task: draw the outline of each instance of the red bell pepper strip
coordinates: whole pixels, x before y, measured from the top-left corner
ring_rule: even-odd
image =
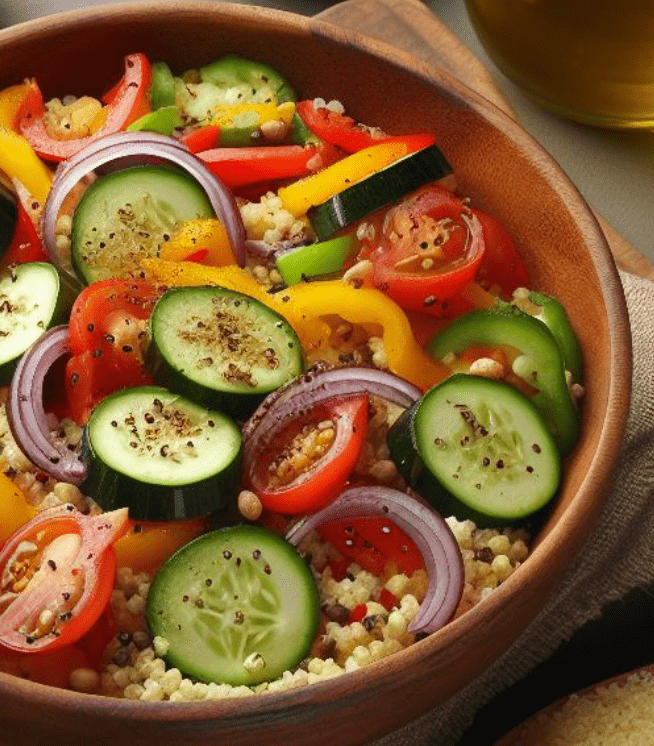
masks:
[[[296,103],[296,111],[308,128],[318,137],[326,142],[337,146],[348,153],[353,153],[383,142],[394,141],[406,141],[409,146],[409,152],[423,148],[435,143],[437,139],[434,135],[430,134],[413,135],[404,137],[400,136],[393,136],[378,132],[373,136],[374,130],[358,123],[352,118],[346,115],[331,111],[325,108],[316,108],[312,100],[305,100]],[[415,138],[423,138],[421,141]]]
[[[311,172],[311,160],[320,154],[319,148],[313,146],[305,147],[298,145],[234,148],[217,148],[198,153],[198,156],[213,173],[230,188],[238,187],[269,180],[304,176]]]
[[[147,283],[110,279],[88,285],[77,298],[71,311],[69,327],[70,335],[69,344],[72,356],[67,362],[65,380],[66,394],[73,419],[80,424],[85,423],[93,407],[111,392],[121,388],[151,383],[152,379],[145,368],[139,342],[139,322],[148,318],[158,296],[156,290]]]
[[[207,125],[191,132],[181,137],[181,140],[192,153],[198,153],[217,148],[220,141],[220,125]]]
[[[150,84],[151,74],[150,62],[143,53],[128,55],[125,59],[125,74],[119,83],[112,89],[110,102],[107,107],[107,116],[104,125],[93,135],[67,140],[59,140],[50,136],[47,132],[43,118],[45,110],[42,94],[36,82],[32,80],[17,116],[19,131],[29,142],[37,154],[47,161],[56,162],[69,158],[100,137],[120,131],[141,116],[141,108]]]
[[[2,266],[38,261],[49,262],[49,258],[43,247],[42,241],[34,223],[20,198],[17,202],[17,223],[10,244],[2,258]]]

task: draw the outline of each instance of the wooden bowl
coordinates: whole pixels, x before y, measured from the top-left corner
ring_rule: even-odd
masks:
[[[627,418],[631,376],[630,332],[621,285],[603,234],[579,193],[541,147],[505,114],[452,78],[392,48],[316,20],[261,8],[203,2],[151,3],[87,9],[25,24],[0,32],[1,87],[36,75],[46,97],[96,92],[121,69],[123,55],[137,50],[167,61],[176,72],[208,62],[228,51],[267,61],[290,80],[302,96],[342,100],[355,118],[395,133],[430,130],[440,133],[440,145],[453,165],[463,192],[503,221],[523,252],[535,287],[555,295],[565,304],[584,349],[587,395],[584,402],[581,440],[568,461],[562,488],[530,559],[487,599],[447,627],[402,652],[355,673],[295,691],[240,700],[175,704],[147,703],[76,694],[0,674],[0,721],[2,733],[12,732],[11,743],[149,744],[153,743],[236,746],[339,743],[343,746],[365,743],[420,716],[468,684],[512,644],[546,602],[599,515],[618,456]]]

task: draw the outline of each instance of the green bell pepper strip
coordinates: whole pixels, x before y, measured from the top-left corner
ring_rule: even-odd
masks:
[[[354,250],[357,244],[355,234],[351,233],[327,241],[301,246],[279,253],[275,259],[276,266],[286,284],[293,285],[310,278],[330,274],[341,270],[346,259]]]
[[[569,453],[576,443],[579,432],[579,417],[566,383],[564,359],[554,336],[544,323],[512,306],[487,310],[476,310],[458,318],[439,333],[428,344],[425,349],[441,362],[449,353],[459,354],[473,345],[509,346],[517,348],[531,361],[533,373],[528,383],[540,391],[531,399],[532,403],[541,411],[552,429],[556,443],[563,455]]]
[[[323,141],[309,129],[297,112],[294,115],[290,137],[291,141],[295,144],[304,145],[320,145]]]
[[[149,96],[152,110],[155,111],[166,107],[175,106],[175,87],[174,78],[170,69],[166,63],[162,62],[157,62],[152,65],[152,75]]]
[[[539,292],[531,292],[528,298],[530,302],[540,307],[540,312],[531,315],[545,324],[553,335],[556,340],[563,355],[566,370],[570,371],[573,381],[577,382],[581,381],[583,373],[582,355],[580,346],[564,308],[560,303],[550,296]]]
[[[229,54],[200,69],[201,78],[203,82],[210,82],[220,88],[226,89],[246,84],[250,86],[256,91],[267,84],[273,91],[278,104],[289,101],[294,102],[298,99],[291,86],[276,70],[265,64],[247,59],[234,54]]]
[[[150,131],[169,136],[172,134],[175,128],[181,125],[181,118],[177,109],[175,106],[166,106],[146,114],[131,124],[126,129],[130,131]]]

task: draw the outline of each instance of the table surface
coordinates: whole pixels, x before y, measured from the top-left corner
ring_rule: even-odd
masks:
[[[541,109],[524,96],[493,64],[484,53],[469,23],[462,0],[430,0],[425,4],[485,63],[522,124],[554,157],[593,207],[599,212],[641,253],[654,262],[654,212],[652,208],[654,165],[654,133],[646,131],[613,132],[566,121]],[[654,587],[635,589],[623,599],[607,607],[599,620],[591,622],[580,630],[551,657],[515,686],[501,694],[479,712],[474,723],[461,740],[459,746],[489,744],[523,719],[555,699],[604,679],[654,661],[654,639],[651,634],[650,619],[654,618]],[[0,0],[0,27],[61,10],[99,4],[102,0]],[[334,4],[327,0],[257,0],[256,4],[312,15]]]

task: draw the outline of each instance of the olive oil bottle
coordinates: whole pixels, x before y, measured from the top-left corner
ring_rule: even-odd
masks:
[[[478,37],[489,55],[502,71],[542,106],[560,115],[590,124],[617,128],[654,127],[654,0],[466,0],[467,10]]]

